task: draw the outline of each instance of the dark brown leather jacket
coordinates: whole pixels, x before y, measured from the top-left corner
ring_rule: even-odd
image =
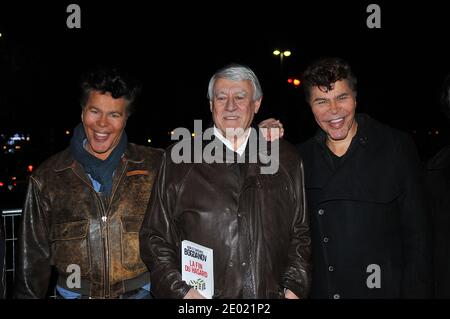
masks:
[[[167,150],[155,184],[140,235],[141,256],[151,271],[152,291],[157,298],[183,298],[191,287],[181,278],[180,246],[181,240],[188,240],[213,249],[214,257],[214,298],[284,298],[284,288],[288,288],[301,298],[307,298],[310,285],[310,237],[308,220],[305,203],[302,162],[296,150],[288,142],[280,141],[280,165],[277,173],[270,175],[260,174],[260,163],[253,163],[221,163],[175,164],[170,158],[171,148]]]
[[[134,278],[141,276],[147,272],[147,268],[140,258],[138,236],[156,173],[161,161],[162,151],[129,143],[120,163],[114,174],[112,191],[110,199],[103,199],[93,188],[90,180],[79,163],[73,159],[68,149],[46,160],[30,178],[22,219],[20,242],[20,251],[16,276],[15,297],[20,298],[45,298],[51,271],[51,265],[55,266],[60,277],[66,277],[72,273],[66,268],[73,263],[80,266],[82,283],[89,282],[90,298],[114,298],[126,291],[128,282]]]

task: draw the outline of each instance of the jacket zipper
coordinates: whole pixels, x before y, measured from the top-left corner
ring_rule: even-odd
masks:
[[[103,245],[104,257],[104,265],[105,269],[104,274],[104,298],[109,298],[109,291],[110,293],[109,284],[109,252],[108,248],[109,240],[107,224],[107,220],[108,216],[106,209],[104,206],[103,202],[93,187],[88,183],[74,170],[72,171],[87,185],[93,190],[94,190],[95,196],[100,204],[101,212],[101,228]],[[111,204],[118,187],[123,177],[129,162],[125,162],[124,166],[121,173],[119,180],[110,198],[108,208]]]
[[[101,232],[102,242],[104,257],[104,264],[105,268],[104,275],[104,295],[106,299],[106,285],[108,282],[108,271],[109,271],[107,266],[108,264],[108,257],[105,241],[105,223],[107,219],[105,209],[101,199],[94,188],[93,188],[91,184],[89,183],[81,176],[74,170],[72,170],[82,181],[84,183],[90,188],[93,190],[101,211],[100,213],[101,219]]]
[[[107,225],[108,211],[111,206],[114,196],[119,186],[126,171],[128,162],[125,162],[121,174],[115,187],[111,195],[107,208],[105,208],[103,203],[101,200],[102,209],[104,213],[102,216],[102,229],[104,226],[104,243],[105,265],[105,277],[104,294],[105,298],[110,298],[109,275],[109,248],[108,250],[109,244],[109,234]]]
[[[108,233],[107,220],[107,213],[102,200],[100,198],[100,202],[102,213],[101,221],[102,237],[103,241],[104,259],[104,264],[105,268],[104,275],[104,298],[109,298],[109,290],[110,292],[109,285],[109,251],[108,247],[109,241]]]

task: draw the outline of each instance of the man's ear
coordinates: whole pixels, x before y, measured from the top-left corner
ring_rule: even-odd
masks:
[[[212,112],[213,105],[212,101],[209,101],[210,107],[210,111]]]
[[[254,113],[256,114],[258,112],[261,105],[262,99],[262,97],[254,102],[255,108]]]

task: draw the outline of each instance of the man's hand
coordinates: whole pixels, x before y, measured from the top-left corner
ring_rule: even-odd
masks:
[[[186,295],[185,295],[183,299],[207,299],[202,295],[195,289],[191,288]]]
[[[292,290],[286,289],[285,292],[285,298],[288,299],[298,299],[300,298],[291,291]]]
[[[259,123],[259,127],[262,133],[264,138],[268,141],[272,142],[283,137],[284,133],[284,129],[282,124],[280,121],[273,118],[269,118]]]

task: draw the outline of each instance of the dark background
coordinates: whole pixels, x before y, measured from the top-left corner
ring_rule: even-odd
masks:
[[[210,120],[210,113],[206,94],[209,78],[219,68],[231,62],[248,64],[260,78],[264,93],[262,108],[256,120],[272,117],[281,119],[286,130],[285,138],[293,143],[302,142],[313,134],[317,128],[301,89],[287,83],[287,77],[298,77],[308,63],[322,56],[339,56],[349,61],[358,77],[358,110],[394,127],[409,132],[416,142],[421,159],[425,162],[448,141],[447,121],[439,111],[440,86],[450,69],[448,35],[450,21],[443,2],[374,2],[381,6],[381,29],[369,29],[366,24],[368,1],[325,2],[287,1],[258,2],[240,1],[189,1],[161,3],[129,0],[120,2],[85,1],[17,2],[13,5],[0,5],[0,141],[0,180],[1,206],[21,206],[28,165],[37,166],[48,156],[67,147],[73,128],[80,120],[81,111],[78,102],[78,81],[82,72],[99,64],[113,64],[133,72],[144,84],[137,111],[129,120],[126,128],[130,142],[164,148],[171,143],[169,132],[179,126],[193,128],[193,119]],[[68,29],[66,7],[72,2],[81,6],[81,29]],[[30,137],[30,141],[18,143],[22,146],[11,153],[7,141],[16,132]],[[271,53],[276,48],[290,49],[293,54],[280,65],[280,59]],[[17,184],[7,191],[5,187],[12,182],[14,176]]]

